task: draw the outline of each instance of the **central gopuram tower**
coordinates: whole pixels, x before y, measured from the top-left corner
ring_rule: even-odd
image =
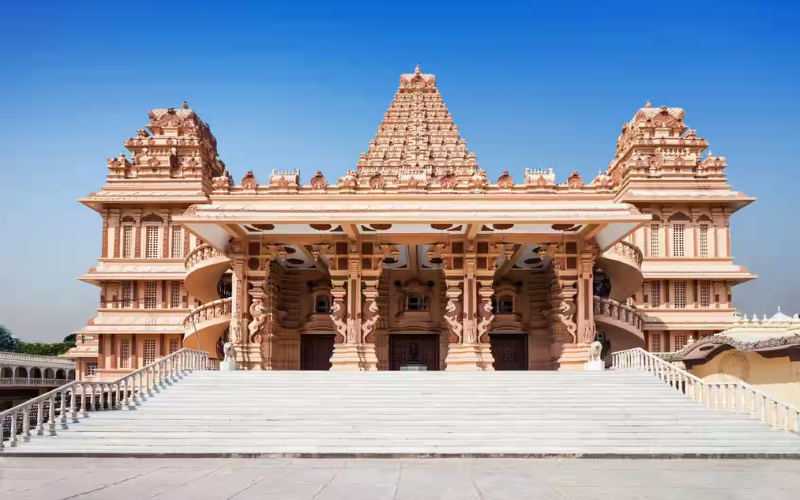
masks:
[[[552,170],[525,169],[524,182],[518,182],[506,171],[493,184],[479,167],[441,97],[433,75],[423,74],[418,65],[414,73],[401,75],[399,88],[366,152],[361,153],[357,166],[332,183],[319,171],[303,186],[299,171],[272,170],[267,184],[260,184],[252,171],[236,186],[227,172],[211,179],[212,190],[206,203],[192,206],[177,220],[202,242],[186,259],[186,288],[193,297],[218,297],[210,292],[226,283],[232,296],[200,305],[186,317],[185,347],[215,346],[221,337],[237,343],[241,366],[247,369],[329,369],[334,370],[439,369],[473,371],[500,369],[582,369],[595,333],[593,287],[595,259],[648,219],[632,206],[614,201],[614,181],[604,175],[587,184],[574,172],[565,184],[557,184]],[[643,337],[640,324],[633,340]]]

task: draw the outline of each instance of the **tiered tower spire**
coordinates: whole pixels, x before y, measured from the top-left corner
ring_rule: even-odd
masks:
[[[467,181],[476,173],[478,166],[475,160],[475,154],[468,151],[465,140],[461,137],[449,111],[439,92],[434,74],[423,74],[418,64],[413,74],[403,74],[400,78],[400,85],[366,153],[362,153],[358,165],[360,183],[368,184],[373,177],[380,175],[386,184],[404,184],[425,186],[433,178],[442,179],[452,175],[454,182]]]

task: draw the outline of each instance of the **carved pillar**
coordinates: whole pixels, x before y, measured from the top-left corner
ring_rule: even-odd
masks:
[[[244,246],[241,240],[235,240],[228,246],[228,254],[232,262],[232,272],[231,317],[229,329],[229,340],[234,343],[235,348],[237,355],[237,361],[240,365],[245,366],[244,359],[245,346],[247,339],[244,333],[244,323],[247,319],[243,309],[246,305],[246,297],[244,293],[244,268],[246,257],[244,254]]]
[[[575,250],[568,253],[577,253],[577,243],[568,242],[567,244],[553,245],[546,250],[544,254],[551,258],[551,276],[550,295],[551,309],[547,312],[552,336],[551,352],[559,370],[571,370],[583,369],[583,365],[588,359],[588,348],[586,344],[579,343],[578,325],[575,317],[577,309],[576,297],[578,293],[578,257],[570,257],[567,252],[569,246],[575,245]]]
[[[331,293],[334,297],[334,306],[339,302],[337,294],[332,293],[341,287],[342,278],[346,278],[347,287],[346,298],[346,310],[343,316],[340,305],[335,311],[332,307],[332,318],[337,331],[337,340],[341,334],[345,340],[335,343],[331,362],[331,371],[357,371],[362,370],[364,365],[361,353],[362,326],[361,321],[361,263],[358,242],[349,242],[348,269],[331,271],[334,288]],[[342,299],[346,297],[338,293]]]
[[[377,324],[380,318],[378,303],[378,280],[376,276],[375,279],[364,279],[365,288],[362,292],[365,298],[364,304],[363,319],[361,326],[361,347],[362,371],[377,371],[378,357],[377,359],[375,344],[376,333],[378,326]]]
[[[251,320],[248,326],[248,334],[247,343],[242,350],[242,357],[244,362],[253,370],[263,370],[263,357],[261,345],[264,341],[263,332],[264,326],[268,319],[268,313],[264,303],[264,280],[250,280],[252,286],[248,292],[251,297],[251,304],[249,310]]]
[[[113,240],[114,240],[112,257],[116,258],[120,258],[120,246],[122,235],[120,220],[120,209],[109,209],[109,223],[113,230]]]
[[[578,335],[577,336],[577,343],[590,344],[594,341],[595,335],[595,328],[593,316],[593,272],[594,262],[597,251],[596,245],[591,241],[585,241],[581,243],[581,250],[578,263],[577,298],[577,307],[576,322]]]
[[[108,258],[108,244],[109,222],[109,215],[108,210],[103,210],[102,215],[102,230],[101,253],[101,258]]]
[[[475,272],[475,266],[474,243],[470,242],[468,246],[469,254],[464,255],[464,270],[445,271],[448,301],[445,311],[444,318],[449,327],[451,341],[445,361],[447,371],[480,371],[484,369],[479,350],[476,323],[477,307],[476,303],[477,287]]]
[[[478,320],[477,327],[478,352],[481,360],[479,366],[486,371],[494,371],[493,365],[494,359],[492,354],[489,333],[495,318],[493,311],[492,298],[494,292],[492,279],[479,279],[480,288],[478,289],[479,301],[477,308],[477,316]]]

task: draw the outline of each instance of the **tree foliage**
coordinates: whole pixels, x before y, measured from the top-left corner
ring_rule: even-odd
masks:
[[[25,342],[13,337],[9,329],[0,324],[0,351],[16,352],[20,353],[53,356],[57,356],[66,353],[70,348],[75,347],[77,338],[75,334],[71,334],[65,337],[62,342],[58,343]]]
[[[13,337],[9,329],[2,325],[0,325],[0,351],[6,351],[13,352],[17,350],[18,344],[18,340]]]

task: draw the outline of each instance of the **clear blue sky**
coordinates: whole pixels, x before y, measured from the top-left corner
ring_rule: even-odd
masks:
[[[239,3],[197,2],[7,2],[0,18],[0,163],[2,173],[0,321],[25,340],[57,340],[84,324],[98,304],[98,288],[73,279],[95,264],[100,252],[101,217],[75,200],[103,185],[106,174],[105,159],[120,153],[123,141],[145,125],[150,108],[176,106],[185,100],[212,126],[223,159],[238,180],[251,168],[263,180],[272,168],[300,168],[306,182],[317,168],[333,179],[356,165],[359,152],[365,150],[396,89],[400,73],[411,72],[417,62],[436,76],[441,92],[469,146],[492,179],[506,168],[520,179],[524,166],[553,167],[562,183],[574,168],[589,179],[611,159],[619,129],[649,97],[654,104],[686,108],[688,125],[709,141],[714,154],[729,157],[728,175],[734,187],[760,199],[733,217],[735,261],[761,276],[759,280],[734,288],[734,302],[745,313],[800,312],[796,175],[800,153],[799,39],[800,9],[797,1],[643,2],[527,2],[525,6],[499,8],[507,2],[420,2],[280,2]]]

